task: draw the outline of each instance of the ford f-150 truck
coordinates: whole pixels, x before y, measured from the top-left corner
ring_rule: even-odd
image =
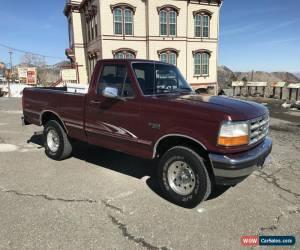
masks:
[[[72,141],[78,140],[146,159],[154,159],[153,163],[157,165],[158,182],[166,198],[175,203],[184,207],[194,207],[209,196],[214,185],[234,185],[243,180],[259,167],[262,167],[272,148],[272,141],[268,138],[269,122],[269,114],[267,109],[259,104],[218,96],[197,96],[175,66],[160,62],[141,60],[100,60],[96,66],[87,93],[80,93],[63,88],[28,88],[23,91],[23,122],[27,125],[32,124],[44,126],[44,145],[46,155],[55,160],[62,160],[68,158],[72,152]]]

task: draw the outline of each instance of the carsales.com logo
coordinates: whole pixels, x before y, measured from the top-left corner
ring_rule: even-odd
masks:
[[[293,236],[242,236],[240,240],[241,245],[244,246],[287,246],[291,246],[296,244],[296,238]]]

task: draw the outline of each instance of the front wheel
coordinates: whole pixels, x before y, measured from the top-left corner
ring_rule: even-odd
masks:
[[[57,121],[53,120],[47,122],[44,127],[44,142],[45,152],[48,157],[55,160],[63,160],[67,158],[71,155],[72,151],[72,146],[65,131],[62,127]]]
[[[204,161],[198,154],[189,148],[180,146],[176,146],[167,151],[162,157],[159,163],[158,170],[158,180],[161,188],[167,199],[183,207],[191,208],[196,206],[208,198],[211,192],[212,184],[207,170],[205,166]]]

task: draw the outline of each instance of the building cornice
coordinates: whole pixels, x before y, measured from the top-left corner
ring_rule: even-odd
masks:
[[[80,11],[81,5],[79,2],[75,2],[71,0],[68,0],[66,3],[63,13],[64,13],[64,15],[68,17],[70,14],[70,12],[76,11]]]
[[[224,0],[188,0],[186,1],[190,3],[201,4],[215,5],[219,5],[220,6]]]

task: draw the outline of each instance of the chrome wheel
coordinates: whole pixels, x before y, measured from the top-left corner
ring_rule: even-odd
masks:
[[[167,174],[168,181],[170,186],[172,190],[181,195],[188,195],[192,193],[195,187],[196,182],[195,177],[194,171],[192,169],[186,162],[180,161],[174,161],[169,167]]]
[[[52,129],[50,129],[47,134],[47,144],[49,148],[53,153],[57,152],[57,151],[59,147],[59,137],[56,131]]]

